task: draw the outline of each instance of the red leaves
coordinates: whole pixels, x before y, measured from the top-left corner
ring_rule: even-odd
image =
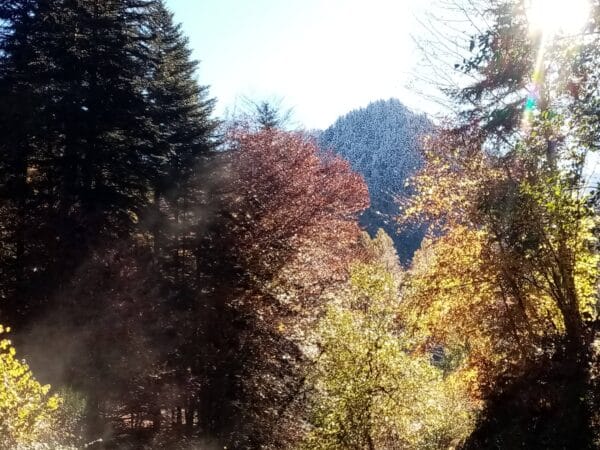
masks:
[[[302,248],[307,249],[316,246],[336,251],[348,246],[349,240],[356,240],[358,233],[356,222],[357,215],[368,206],[368,190],[361,177],[352,171],[347,161],[331,154],[321,154],[313,140],[303,133],[272,130],[258,132],[234,131],[231,136],[234,150],[231,157],[231,182],[229,196],[233,229],[229,230],[235,237],[236,244],[245,256],[246,261],[259,270],[273,273]]]
[[[301,133],[291,133],[272,129],[255,132],[237,129],[229,135],[230,151],[225,155],[228,160],[226,191],[220,196],[221,206],[208,243],[215,246],[202,253],[214,256],[215,265],[211,269],[216,281],[207,324],[211,346],[219,350],[213,353],[216,370],[207,375],[211,396],[224,382],[229,384],[213,408],[228,411],[227,430],[235,429],[236,449],[246,439],[253,448],[292,448],[302,429],[303,406],[298,393],[303,386],[305,356],[298,343],[306,327],[317,316],[319,309],[314,307],[322,292],[344,277],[348,261],[354,257],[360,234],[356,216],[368,206],[368,191],[360,176],[352,172],[347,162],[330,154],[321,155],[312,139]]]

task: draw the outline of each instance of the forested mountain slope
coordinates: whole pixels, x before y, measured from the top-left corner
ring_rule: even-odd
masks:
[[[364,176],[370,192],[371,206],[361,217],[361,224],[373,235],[378,228],[383,228],[393,239],[400,257],[405,263],[419,246],[422,238],[422,233],[416,229],[399,230],[394,218],[398,215],[399,208],[395,200],[397,196],[407,194],[405,182],[422,163],[419,149],[421,136],[431,125],[427,117],[410,112],[397,98],[370,103],[367,107],[354,110],[341,117],[330,127],[318,135],[319,144],[324,149],[331,149],[350,161],[353,168]]]

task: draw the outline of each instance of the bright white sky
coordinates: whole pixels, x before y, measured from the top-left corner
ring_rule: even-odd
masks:
[[[294,118],[307,128],[326,128],[340,115],[381,98],[397,97],[408,106],[421,111],[427,110],[422,99],[407,88],[419,55],[411,36],[419,29],[417,18],[432,0],[167,0],[167,4],[175,13],[175,19],[182,23],[196,59],[200,60],[199,81],[211,86],[211,96],[218,98],[217,115],[221,114],[243,96],[256,100],[279,98],[283,100],[283,106],[294,108]]]

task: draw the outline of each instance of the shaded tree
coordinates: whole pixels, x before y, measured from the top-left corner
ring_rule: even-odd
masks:
[[[346,265],[360,236],[355,216],[368,204],[366,187],[345,161],[330,155],[320,156],[315,143],[302,134],[271,130],[255,132],[233,129],[230,144],[232,149],[228,156],[228,181],[218,217],[204,239],[205,250],[201,253],[211,259],[205,262],[213,290],[207,297],[206,330],[207,345],[214,351],[202,369],[209,369],[205,391],[200,396],[204,405],[201,411],[204,428],[219,437],[224,444],[238,448],[285,448],[299,438],[298,395],[303,386],[301,368],[305,359],[298,340],[304,325],[317,310],[320,296],[331,284],[344,279]]]
[[[75,268],[90,249],[102,238],[122,238],[135,228],[136,218],[147,205],[148,179],[156,167],[151,141],[153,133],[145,96],[146,78],[151,58],[147,51],[143,12],[150,2],[131,1],[32,2],[4,3],[5,37],[2,41],[2,76],[1,80],[5,119],[3,125],[9,132],[3,135],[3,174],[5,190],[4,204],[10,214],[6,216],[6,239],[15,244],[5,243],[8,251],[4,253],[6,270],[13,270],[14,274],[6,279],[8,303],[4,309],[11,316],[23,320],[43,311],[48,293],[63,282],[67,273]]]
[[[197,326],[182,320],[195,295],[197,270],[191,268],[196,256],[190,257],[199,204],[204,200],[200,168],[211,150],[214,121],[210,118],[213,102],[195,78],[196,63],[191,60],[187,42],[162,2],[152,0],[72,0],[0,2],[0,86],[2,130],[0,156],[2,312],[18,324],[22,341],[33,341],[50,328],[57,337],[69,332],[79,337],[74,354],[65,350],[58,359],[69,368],[60,380],[88,394],[88,421],[94,438],[105,429],[122,427],[122,412],[133,418],[125,432],[134,434],[151,422],[161,426],[160,407],[175,408],[183,403],[181,392],[187,388],[187,362],[178,359],[180,344]],[[138,291],[131,286],[137,282],[145,288]],[[185,324],[180,338],[175,330]],[[48,345],[65,344],[61,338]],[[156,332],[151,339],[144,329]],[[111,392],[100,399],[103,390]]]

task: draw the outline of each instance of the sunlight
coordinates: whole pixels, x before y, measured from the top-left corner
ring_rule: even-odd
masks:
[[[531,30],[546,33],[555,33],[560,32],[569,34],[579,32],[584,26],[589,17],[590,7],[589,0],[526,0],[527,14]]]
[[[527,87],[527,93],[522,121],[522,130],[528,132],[531,128],[532,119],[539,106],[544,76],[544,61],[546,45],[555,34],[570,35],[575,35],[583,30],[590,16],[590,0],[525,0],[525,6],[530,29],[533,33],[541,33],[535,67],[531,82]]]

